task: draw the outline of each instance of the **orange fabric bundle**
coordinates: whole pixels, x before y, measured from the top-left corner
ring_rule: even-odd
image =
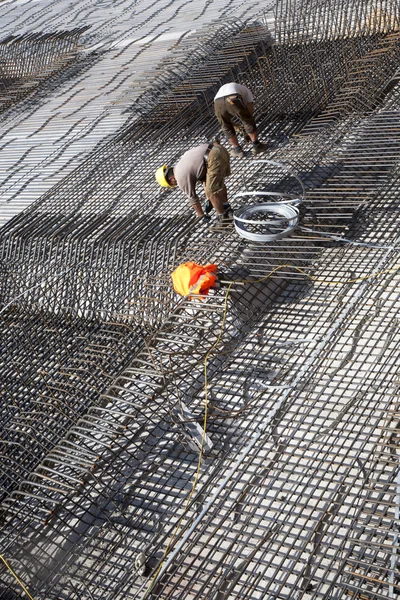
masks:
[[[216,272],[217,270],[217,265],[213,264],[208,264],[204,266],[191,262],[187,262],[178,266],[173,272],[171,276],[172,278],[174,290],[182,296],[187,296],[192,293],[195,294],[202,294],[207,295],[210,288],[214,286],[217,278]]]

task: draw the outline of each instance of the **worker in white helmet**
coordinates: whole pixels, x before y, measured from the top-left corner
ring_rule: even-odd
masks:
[[[232,147],[229,154],[233,157],[245,157],[244,151],[238,142],[237,131],[243,128],[245,140],[251,140],[252,144],[252,151],[255,156],[267,150],[268,144],[262,143],[258,138],[257,130],[254,115],[254,100],[252,92],[245,86],[233,82],[224,85],[219,89],[214,99],[214,110],[223,132],[227,138]],[[239,127],[232,122],[232,116],[241,122],[242,127]]]

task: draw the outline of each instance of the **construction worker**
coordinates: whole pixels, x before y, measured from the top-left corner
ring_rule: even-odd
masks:
[[[244,86],[233,82],[224,85],[219,89],[214,99],[214,109],[218,120],[224,133],[232,147],[229,154],[233,157],[244,157],[245,155],[238,141],[236,131],[242,129],[232,122],[232,117],[236,117],[241,123],[245,133],[244,136],[245,141],[252,140],[252,153],[256,155],[266,151],[269,145],[259,141],[254,116],[254,100],[252,92]]]
[[[233,212],[228,202],[226,186],[224,182],[225,178],[230,175],[230,161],[228,152],[217,140],[215,142],[205,143],[186,151],[174,167],[164,165],[157,170],[155,175],[158,183],[164,187],[173,187],[177,186],[186,194],[198,217],[207,223],[211,220],[208,212],[215,208],[217,215],[217,222],[226,223],[232,218]],[[208,202],[206,204],[206,215],[196,192],[196,182],[202,182]]]

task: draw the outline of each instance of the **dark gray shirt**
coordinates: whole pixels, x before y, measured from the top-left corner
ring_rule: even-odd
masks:
[[[174,175],[179,187],[188,197],[192,205],[199,201],[196,191],[196,183],[199,181],[205,181],[206,175],[206,167],[204,157],[209,145],[206,143],[191,149],[184,153],[174,168]]]

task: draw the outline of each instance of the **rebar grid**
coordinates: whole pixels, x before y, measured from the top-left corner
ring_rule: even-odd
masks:
[[[62,288],[55,284],[53,298],[47,297],[45,302],[55,309],[59,306],[80,310],[82,314],[101,308],[121,312],[129,299],[142,295],[142,274],[169,268],[179,248],[188,244],[188,238],[181,239],[188,223],[180,215],[185,202],[179,195],[175,205],[160,204],[153,173],[160,159],[160,149],[168,156],[178,158],[182,147],[181,137],[195,138],[200,127],[211,135],[216,132],[214,121],[210,127],[209,109],[196,98],[177,118],[173,117],[161,129],[158,123],[159,109],[149,109],[148,123],[139,128],[136,124],[116,142],[111,142],[106,148],[95,154],[57,189],[49,193],[29,210],[30,218],[17,219],[4,229],[4,256],[14,255],[5,283],[5,301],[19,295],[21,282],[29,287],[32,281],[33,293],[24,297],[27,302],[36,301],[42,290],[34,284],[44,276],[58,283],[57,273],[62,272],[65,264],[82,265],[75,276],[76,285],[65,279]],[[342,199],[340,186],[331,193],[336,206],[331,209],[331,198],[305,208],[311,211],[311,225],[338,233],[351,217],[353,211],[366,197],[361,196],[356,186]],[[279,140],[274,156],[290,162],[295,153],[294,168],[308,171],[325,155],[327,147],[339,135],[338,116],[311,143],[308,134],[302,148],[298,140],[280,150]],[[307,244],[303,253],[296,238],[278,247],[279,260],[298,258],[297,264],[302,265],[312,262],[315,253],[314,240]],[[270,175],[255,162],[250,168],[246,165],[247,179],[253,179],[258,167],[264,185],[270,188],[276,180],[282,188],[281,173]],[[310,188],[329,175],[334,167],[322,165],[320,160],[317,173],[306,182]],[[290,112],[285,120],[272,121],[271,135],[281,135],[294,120]],[[260,88],[260,105],[276,106],[275,90],[282,84],[278,81],[271,95]],[[366,172],[367,184],[366,193],[374,193],[376,168]],[[159,141],[142,156],[143,143],[156,137]],[[243,170],[239,167],[232,178],[232,187],[239,183]],[[158,245],[163,245],[161,265],[156,259]],[[134,280],[129,274],[133,257],[137,276]],[[354,124],[354,118],[342,125],[342,134]],[[238,41],[228,41],[228,46],[234,47],[243,42],[240,31]],[[303,125],[309,122],[310,112],[305,110]],[[249,53],[254,44],[252,40],[248,50],[243,46],[243,53]],[[376,88],[370,86],[370,96],[376,95]],[[348,112],[355,109],[351,103],[347,105]],[[289,191],[298,192],[298,186],[291,189],[289,181]],[[309,199],[314,203],[313,194],[310,190]],[[216,64],[220,65],[221,57],[217,55]],[[266,262],[265,269],[269,270],[271,263]],[[97,283],[91,275],[94,269]],[[120,277],[121,269],[127,275]],[[224,56],[224,47],[219,54]]]
[[[301,42],[305,43],[316,37],[320,39],[345,38],[359,36],[366,36],[376,32],[389,32],[398,29],[400,18],[400,7],[390,0],[379,2],[368,0],[364,2],[349,2],[345,0],[329,0],[323,3],[316,0],[304,0],[296,1],[290,0],[286,2],[277,2],[275,11],[276,19],[279,25],[276,29],[278,39],[280,43],[296,43]]]
[[[76,28],[70,31],[61,31],[50,34],[40,33],[18,36],[10,36],[0,42],[0,112],[5,110],[31,93],[42,84],[44,80],[65,68],[76,57],[79,46],[79,38],[87,28]]]
[[[395,408],[388,412],[381,396],[391,405],[390,388],[398,385],[391,369],[398,359],[398,342],[394,333],[398,293],[396,289],[397,275],[388,275],[389,284],[364,282],[355,295],[352,284],[328,289],[325,280],[311,289],[293,284],[282,293],[282,304],[262,319],[259,305],[247,307],[254,315],[253,335],[242,329],[235,318],[233,294],[230,321],[224,331],[234,336],[220,347],[208,367],[210,414],[202,487],[194,501],[193,514],[188,513],[183,524],[189,527],[217,484],[249,444],[253,453],[236,479],[227,482],[219,497],[207,507],[205,522],[200,522],[204,536],[210,526],[214,532],[207,550],[207,567],[197,564],[204,552],[204,542],[194,540],[195,547],[180,554],[189,581],[205,570],[208,585],[195,595],[190,583],[174,586],[175,595],[181,588],[188,597],[207,597],[205,589],[213,589],[214,563],[220,572],[224,545],[233,523],[242,523],[227,556],[247,556],[247,549],[258,548],[253,536],[265,538],[266,523],[281,519],[287,526],[266,531],[277,541],[270,547],[279,575],[270,576],[271,554],[258,559],[258,569],[264,569],[260,590],[277,592],[278,581],[289,598],[303,577],[307,587],[317,582],[320,597],[327,593],[327,574],[312,573],[318,555],[333,551],[349,553],[349,515],[361,502],[358,487],[360,474],[377,472],[375,455],[380,433],[389,437],[396,422]],[[39,578],[51,579],[49,558],[58,558],[65,565],[65,551],[75,533],[68,512],[80,514],[80,522],[91,528],[86,555],[79,546],[74,582],[83,579],[93,595],[106,593],[107,582],[102,586],[96,573],[113,578],[115,566],[105,551],[113,552],[117,543],[126,561],[132,547],[131,567],[139,551],[145,551],[150,567],[160,555],[185,499],[185,488],[196,465],[189,446],[200,442],[197,422],[202,412],[204,389],[201,355],[211,345],[209,320],[220,321],[222,297],[198,306],[189,303],[157,333],[151,347],[117,378],[106,397],[112,401],[104,412],[94,410],[70,433],[71,439],[49,454],[43,466],[52,469],[52,486],[39,489],[37,475],[13,497],[14,535],[23,540],[19,528],[24,524],[24,540],[28,534],[26,518],[34,512],[42,517],[53,537],[50,547],[42,526],[37,534],[32,533],[35,561],[46,560]],[[337,260],[342,248],[326,251],[337,264],[330,269],[332,277],[343,277],[343,259],[365,257],[370,250],[350,248]],[[68,488],[100,453],[102,458],[87,480],[81,475],[85,492],[75,500]],[[231,597],[238,572],[226,577],[219,597]],[[294,581],[290,562],[279,567],[279,556],[291,558],[295,549],[299,573]],[[376,347],[376,333],[387,324],[392,324],[387,338]],[[394,254],[378,252],[381,268],[391,265]],[[337,427],[352,413],[355,421],[339,432]],[[344,504],[346,490],[348,509],[339,519],[338,504]],[[330,311],[322,324],[318,303]],[[315,483],[310,490],[306,472],[311,471]],[[393,502],[393,491],[387,490],[387,503]],[[28,508],[26,494],[35,494]],[[106,423],[109,433],[98,437]],[[315,277],[326,278],[325,267]],[[58,591],[45,597],[65,597]],[[260,487],[262,501],[253,496]],[[99,560],[99,571],[93,570],[94,560]],[[292,514],[293,526],[289,529],[288,514]],[[191,415],[183,406],[189,399]],[[303,531],[300,538],[295,536],[296,527]],[[265,312],[263,297],[256,296]],[[160,586],[157,596],[167,597]],[[347,560],[341,566],[346,577]],[[26,544],[21,549],[21,557],[25,556]],[[324,560],[317,567],[324,572]],[[251,327],[248,313],[245,326]],[[60,505],[60,495],[68,495]],[[137,544],[128,541],[133,534]],[[44,468],[40,476],[49,477]],[[188,374],[188,359],[193,368]],[[353,357],[358,346],[356,365]],[[284,501],[285,511],[278,507]]]
[[[88,3],[59,1],[48,3],[39,12],[34,2],[22,4],[6,0],[0,8],[0,30],[5,36],[40,30],[53,31],[91,26],[83,37],[84,48],[73,64],[58,79],[54,80],[7,113],[7,122],[2,141],[1,165],[4,169],[1,208],[1,224],[5,223],[75,169],[92,149],[115,135],[115,131],[128,121],[130,113],[126,109],[152,85],[153,80],[160,75],[159,63],[164,56],[185,43],[180,59],[176,57],[178,66],[185,61],[185,52],[209,39],[204,23],[214,28],[215,22],[224,23],[228,13],[240,22],[259,12],[258,0],[242,9],[243,0],[230,0],[229,5],[223,0],[217,0],[210,5],[208,1],[176,0],[166,3],[162,0],[148,5],[147,0],[122,0],[112,6],[112,18],[104,3]]]
[[[366,57],[376,48],[381,59],[374,63],[374,79],[363,78],[363,95],[351,76],[337,89],[337,76],[326,94],[313,89],[314,105],[303,89],[299,94],[299,113],[283,111],[263,88],[266,61],[252,61],[248,73],[238,61],[244,83],[251,77],[260,102],[261,134],[277,136],[269,155],[277,164],[236,160],[228,191],[232,198],[240,189],[302,195],[294,171],[306,187],[300,225],[292,237],[265,247],[238,239],[230,229],[200,230],[183,199],[175,192],[158,195],[151,177],[161,158],[177,158],[190,142],[202,141],[217,132],[200,94],[179,114],[160,126],[159,108],[150,106],[143,120],[98,152],[64,182],[2,231],[3,309],[1,315],[6,344],[2,374],[6,389],[4,444],[3,554],[36,598],[310,598],[393,598],[399,589],[396,565],[399,509],[397,444],[398,284],[398,194],[400,186],[398,127],[400,88],[392,78],[399,66],[391,42],[382,50],[381,35],[364,42],[358,34],[340,56],[363,61],[363,74],[371,73]],[[178,300],[169,286],[171,268],[186,260],[215,261],[236,281],[229,293],[222,289],[206,299]],[[0,597],[23,593],[10,572],[3,569]],[[281,49],[264,50],[275,71]],[[143,159],[143,141],[157,139]],[[202,97],[212,98],[213,81],[209,81]],[[200,479],[193,490],[200,452]],[[165,97],[175,97],[174,79]],[[204,407],[209,408],[204,436]],[[237,196],[234,207],[249,200]]]

